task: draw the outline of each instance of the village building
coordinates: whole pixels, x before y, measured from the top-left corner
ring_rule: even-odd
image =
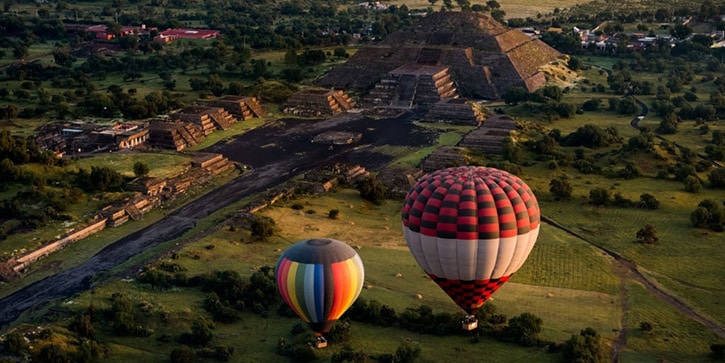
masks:
[[[159,35],[155,36],[152,40],[159,42],[169,42],[174,40],[183,39],[190,39],[207,40],[216,38],[220,34],[220,30],[208,29],[169,29],[159,33]]]

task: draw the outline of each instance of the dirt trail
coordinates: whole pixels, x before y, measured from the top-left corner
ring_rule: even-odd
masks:
[[[614,267],[615,271],[620,279],[621,316],[620,320],[621,324],[621,329],[617,338],[614,342],[612,349],[612,362],[618,362],[620,353],[626,344],[626,337],[628,328],[626,321],[628,310],[627,300],[628,296],[628,291],[627,284],[628,280],[633,280],[640,283],[652,294],[657,298],[683,314],[690,319],[699,322],[721,338],[725,339],[725,328],[699,313],[676,296],[672,295],[661,289],[640,272],[636,264],[617,253],[595,243],[583,236],[552,220],[542,215],[542,221],[588,243],[606,253],[614,259],[616,263]]]

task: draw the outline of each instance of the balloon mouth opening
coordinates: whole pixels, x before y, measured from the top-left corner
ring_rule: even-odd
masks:
[[[313,246],[324,246],[330,244],[332,241],[329,239],[311,239],[307,241],[306,244]]]

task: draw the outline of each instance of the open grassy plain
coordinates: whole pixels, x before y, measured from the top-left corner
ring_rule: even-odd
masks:
[[[511,281],[499,290],[489,303],[496,306],[497,311],[510,317],[529,311],[543,319],[542,338],[560,343],[587,326],[594,328],[611,343],[625,323],[632,340],[623,351],[623,361],[650,361],[707,362],[708,345],[718,340],[716,336],[650,295],[638,284],[621,280],[612,258],[590,244],[549,225],[544,225],[538,241],[527,262]],[[391,306],[398,312],[424,304],[439,312],[457,312],[458,308],[419,268],[407,250],[400,226],[400,201],[388,200],[379,207],[361,199],[354,189],[339,188],[331,193],[282,201],[260,212],[276,221],[279,233],[267,242],[253,242],[247,230],[224,228],[181,249],[174,259],[168,258],[161,261],[180,265],[185,275],[194,276],[216,270],[234,270],[247,277],[263,266],[273,266],[282,250],[302,238],[327,237],[343,240],[356,247],[366,266],[366,284],[370,285],[359,297]],[[525,348],[504,344],[485,338],[473,345],[466,336],[444,337],[421,335],[396,328],[382,328],[353,321],[352,346],[369,354],[392,352],[403,341],[417,343],[422,349],[421,361],[438,362],[455,353],[457,357],[475,359],[484,355],[496,362],[530,361],[535,362],[559,361],[557,356],[542,349]],[[174,288],[167,291],[155,290],[127,279],[96,287],[93,292],[75,297],[64,305],[76,311],[85,310],[92,301],[96,308],[103,308],[112,293],[120,292],[154,312],[148,319],[156,338],[190,329],[188,322],[203,314],[201,308],[204,295],[196,289]],[[265,319],[245,313],[241,323],[227,324],[217,323],[214,330],[215,344],[230,345],[238,348],[232,361],[246,362],[273,359],[278,338],[292,339],[288,332],[298,319],[282,318],[273,313]],[[111,347],[110,361],[127,361],[152,362],[167,357],[173,344],[148,344],[148,339],[104,337]],[[582,234],[595,226],[585,217],[587,208],[548,202],[546,192],[537,191],[541,198],[542,212]],[[607,227],[618,234],[611,236],[601,230],[586,236],[599,243],[603,238],[622,239],[621,244],[609,243],[612,248],[646,248],[633,242],[633,230],[642,219],[634,213],[618,219],[633,219],[631,226]],[[325,361],[341,347],[333,346],[318,352],[318,361]],[[647,250],[647,254],[657,254],[657,250],[675,248],[664,242]],[[650,332],[641,331],[638,324],[644,321],[651,322],[655,328]],[[340,209],[339,219],[334,220],[326,217],[330,209]],[[527,170],[524,177],[535,185],[538,178]],[[160,314],[171,322],[162,323],[155,320]],[[290,208],[294,204],[305,205],[301,210]],[[653,263],[651,269],[668,269]],[[564,209],[573,210],[565,216],[561,213]],[[605,213],[600,211],[593,216],[600,217]],[[626,228],[630,233],[616,232]]]

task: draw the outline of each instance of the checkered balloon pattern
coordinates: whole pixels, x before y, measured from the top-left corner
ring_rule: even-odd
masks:
[[[462,308],[472,315],[515,272],[520,268],[531,251],[539,233],[540,213],[536,198],[527,185],[518,177],[508,172],[493,168],[476,166],[468,166],[443,169],[425,175],[414,185],[406,196],[402,211],[402,223],[406,241],[415,259],[423,269]]]

